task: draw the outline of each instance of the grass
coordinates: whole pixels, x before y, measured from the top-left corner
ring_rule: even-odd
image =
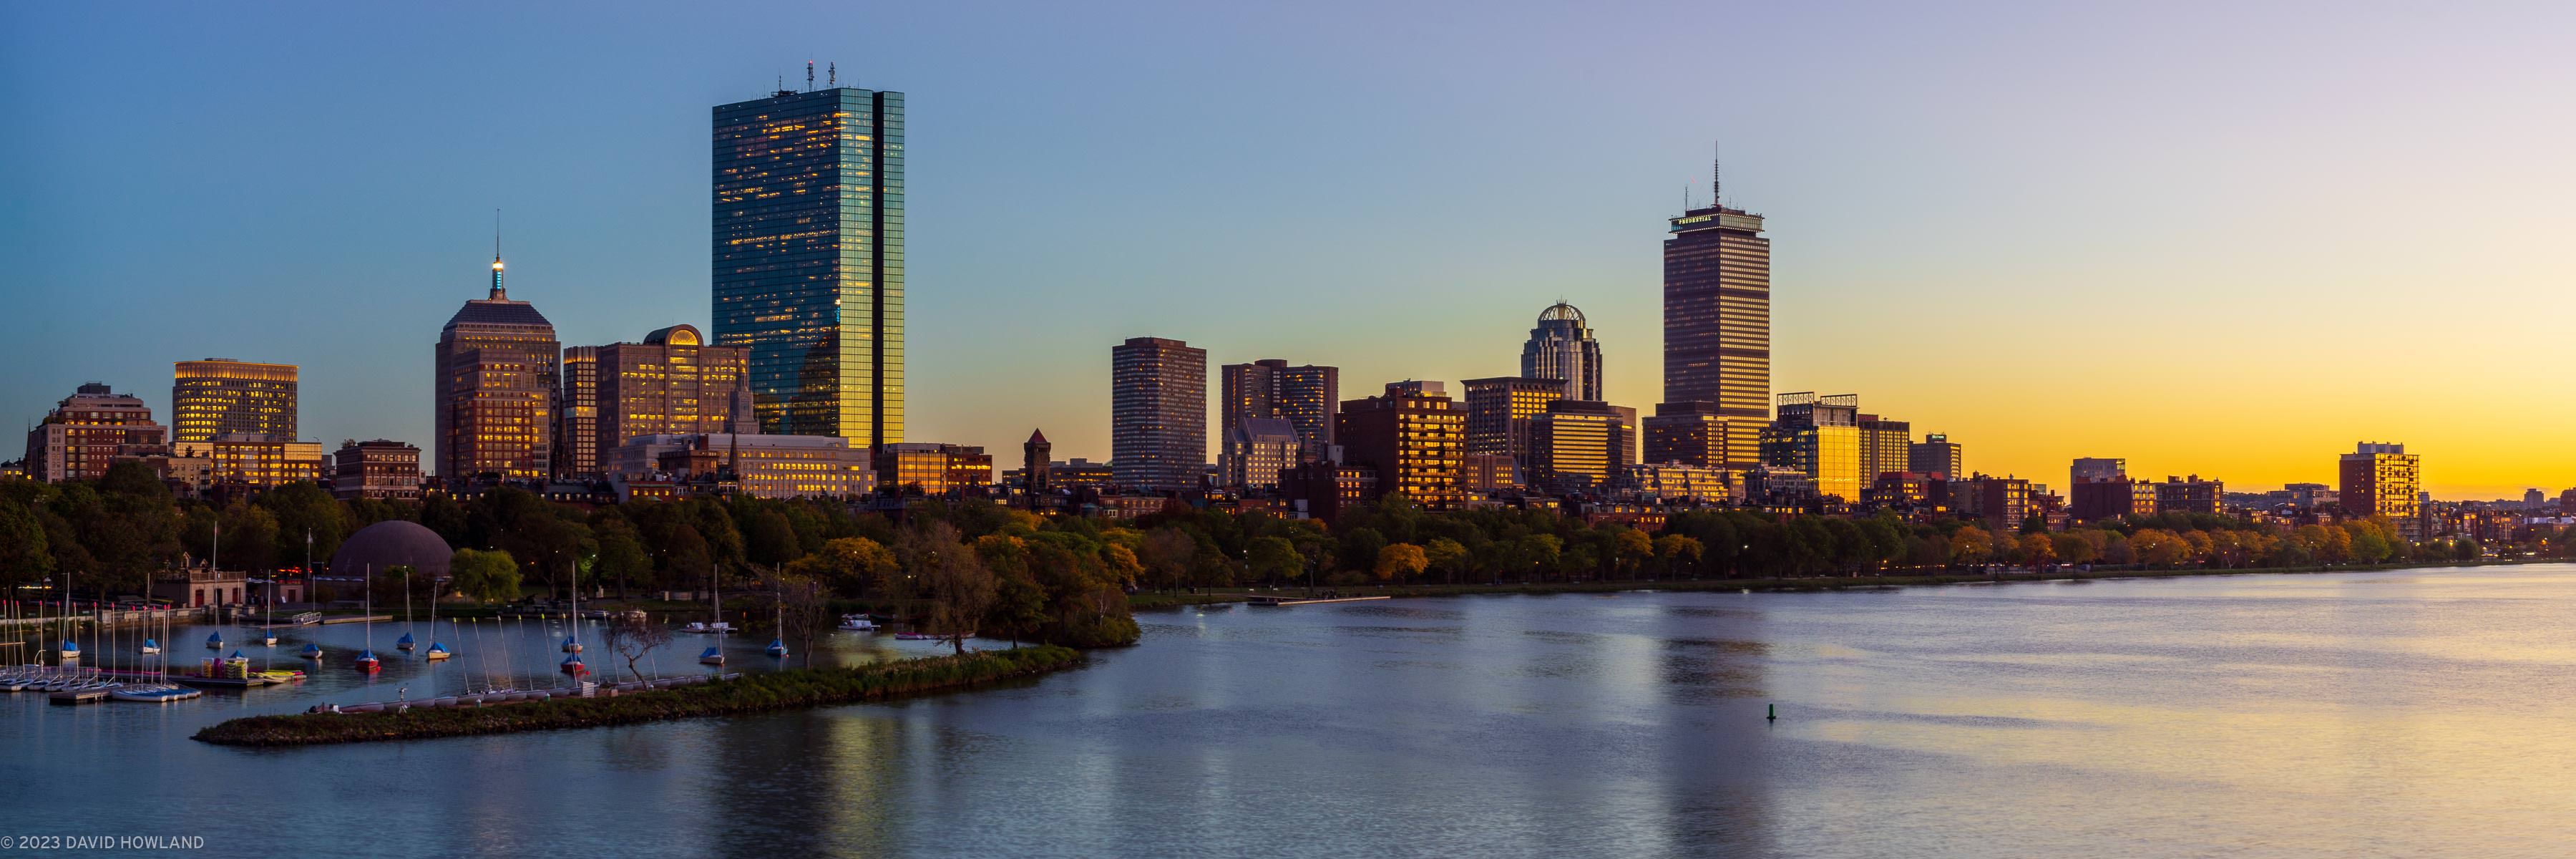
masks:
[[[273,715],[232,719],[200,730],[193,739],[216,744],[268,747],[433,738],[636,724],[661,720],[732,715],[890,699],[965,688],[1067,668],[1080,663],[1080,653],[1068,648],[1042,645],[1002,651],[979,651],[960,656],[927,657],[851,668],[804,668],[750,675],[728,681],[586,699],[576,698],[475,708],[413,709],[406,713]]]

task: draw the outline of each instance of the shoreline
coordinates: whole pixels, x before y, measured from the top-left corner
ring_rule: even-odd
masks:
[[[1051,644],[1014,649],[908,659],[853,668],[799,668],[744,676],[734,680],[592,698],[572,698],[467,708],[416,708],[400,713],[333,713],[250,716],[228,720],[199,730],[191,739],[221,746],[278,747],[425,739],[626,725],[669,720],[735,715],[901,699],[970,688],[1072,668],[1085,660],[1079,651]]]
[[[1806,592],[1889,589],[1936,585],[2169,578],[2236,575],[2345,573],[2413,569],[2475,568],[2565,561],[2535,558],[2470,561],[2385,563],[2381,564],[2285,567],[2138,569],[1995,573],[1987,574],[1947,573],[1780,578],[1635,580],[1518,583],[1319,586],[1313,592],[1406,598],[1652,591],[1717,591]],[[1302,595],[1310,591],[1303,586],[1292,586],[1263,591],[1232,591],[1194,594],[1182,593],[1133,594],[1129,597],[1132,610],[1174,609],[1187,606],[1244,603],[1252,596]]]

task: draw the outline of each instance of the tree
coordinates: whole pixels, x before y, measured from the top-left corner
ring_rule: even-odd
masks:
[[[1157,589],[1169,589],[1179,587],[1191,569],[1199,548],[1198,544],[1190,535],[1175,527],[1166,526],[1155,529],[1146,536],[1141,549],[1137,554],[1148,575],[1145,580],[1148,586]]]
[[[1427,565],[1427,559],[1422,547],[1406,543],[1398,543],[1381,547],[1373,570],[1380,580],[1406,580],[1423,572]]]
[[[1428,542],[1423,548],[1427,568],[1441,572],[1445,582],[1455,583],[1458,573],[1466,571],[1472,561],[1469,551],[1458,541],[1440,536]]]
[[[2051,538],[2053,555],[2061,562],[2072,564],[2092,563],[2099,556],[2092,543],[2080,533],[2071,531],[2058,534]]]
[[[2019,549],[2024,561],[2035,566],[2049,564],[2056,560],[2053,540],[2046,533],[2024,533],[2019,538]]]
[[[304,562],[307,534],[311,535],[311,555],[318,559],[329,559],[349,531],[346,515],[342,507],[329,493],[310,483],[291,483],[270,490],[259,497],[255,505],[268,511],[274,522],[274,558],[286,563],[299,566]]]
[[[843,537],[826,541],[818,552],[790,562],[788,570],[797,574],[817,577],[825,582],[835,594],[856,598],[872,592],[892,589],[890,579],[899,573],[900,566],[894,553],[876,541],[863,537]]]
[[[41,516],[16,499],[0,498],[0,593],[17,593],[16,586],[37,581],[54,571],[54,558],[48,546]]]
[[[1295,578],[1303,571],[1304,559],[1298,552],[1294,543],[1284,537],[1267,536],[1251,539],[1247,552],[1247,561],[1253,575],[1262,580],[1275,583]]]
[[[1950,536],[1954,562],[1968,564],[1983,564],[1994,554],[1994,537],[1984,529],[1973,526],[1961,527]]]
[[[1609,543],[1614,568],[1634,578],[1645,561],[1654,556],[1653,540],[1643,533],[1632,528],[1621,527],[1611,531]]]
[[[451,584],[461,593],[480,602],[515,600],[520,594],[521,578],[518,565],[506,551],[495,550],[487,551],[467,548],[455,550],[450,563]]]
[[[639,680],[644,679],[636,667],[637,662],[652,651],[668,644],[671,638],[669,624],[652,622],[642,611],[632,611],[615,614],[603,631],[604,645],[625,659],[631,675]]]
[[[964,639],[976,632],[976,625],[985,617],[995,596],[995,578],[971,550],[959,543],[956,529],[943,521],[930,521],[907,532],[897,549],[910,576],[914,592],[932,603],[925,627],[931,632],[949,640],[955,652],[962,655]]]
[[[632,524],[621,517],[601,521],[592,528],[598,548],[594,570],[599,578],[617,580],[620,599],[627,597],[631,579],[649,577],[652,571],[650,558]]]
[[[1546,571],[1553,568],[1559,563],[1562,552],[1562,540],[1551,534],[1530,534],[1518,539],[1514,554],[1519,565],[1525,570],[1532,569],[1539,571],[1544,581]]]

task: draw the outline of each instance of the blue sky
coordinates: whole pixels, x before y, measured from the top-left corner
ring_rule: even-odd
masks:
[[[984,444],[1016,462],[1016,442],[1042,426],[1062,456],[1106,457],[1108,347],[1129,336],[1182,337],[1225,363],[1265,357],[1341,365],[1349,397],[1395,379],[1505,375],[1536,312],[1561,296],[1587,311],[1603,339],[1611,400],[1648,409],[1659,395],[1659,239],[1688,182],[1705,198],[1710,140],[1725,139],[1728,198],[1771,217],[1775,247],[1775,389],[1860,393],[1865,406],[1965,442],[1971,467],[2062,482],[2068,456],[2126,456],[2138,472],[2212,474],[2244,488],[2332,478],[2333,454],[2362,439],[2408,441],[2438,493],[2483,496],[2576,484],[2576,455],[2558,441],[2575,414],[2555,357],[2576,265],[2553,249],[2576,224],[2567,6],[2341,5],[1404,4],[132,5],[19,3],[0,10],[0,246],[11,325],[0,412],[30,422],[82,380],[105,380],[167,410],[170,361],[215,356],[302,364],[306,437],[428,439],[430,348],[446,316],[483,287],[493,208],[503,209],[513,297],[534,301],[572,346],[707,320],[708,107],[762,95],[809,60],[838,63],[844,82],[907,92],[911,439]]]

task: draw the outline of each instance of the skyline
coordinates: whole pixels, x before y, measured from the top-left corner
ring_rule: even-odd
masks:
[[[870,15],[929,36],[813,54],[855,85],[910,93],[914,112],[908,440],[980,445],[1001,456],[1039,428],[1062,458],[1108,458],[1109,371],[1099,352],[1132,336],[1187,340],[1217,366],[1275,357],[1341,367],[1352,396],[1407,377],[1450,382],[1510,374],[1529,321],[1560,296],[1586,312],[1601,342],[1608,402],[1649,411],[1660,395],[1658,246],[1692,179],[1705,206],[1706,138],[1726,140],[1731,204],[1768,216],[1774,255],[1773,391],[1841,391],[1966,445],[1969,468],[2059,485],[2073,456],[2125,457],[2138,475],[2202,474],[2244,489],[2335,480],[2333,458],[2359,441],[2398,441],[2425,458],[2426,488],[2441,498],[2507,498],[2576,485],[2576,459],[2547,438],[2576,408],[2524,393],[2553,375],[2504,345],[2541,345],[2576,302],[2547,288],[2576,270],[2535,250],[2576,219],[2549,206],[2576,174],[2549,153],[2571,141],[2568,119],[2506,109],[2569,80],[2563,60],[2524,56],[2495,26],[2393,13],[2335,29],[2304,71],[2224,35],[2174,41],[2218,56],[2161,78],[2122,49],[2082,82],[2124,84],[2167,133],[2137,135],[2109,110],[2071,111],[2017,130],[1906,124],[1959,108],[1979,122],[2054,103],[2039,78],[1965,99],[1941,87],[1995,71],[1965,62],[1902,78],[1905,45],[1849,70],[1793,59],[1799,39],[1745,39],[1746,68],[1774,60],[1887,116],[1818,116],[1788,91],[1681,104],[1617,90],[1620,80],[1668,81],[1689,63],[1544,40],[1545,15],[1496,15],[1431,39],[1439,57],[1494,29],[1551,62],[1585,58],[1626,74],[1572,68],[1529,92],[1531,69],[1493,58],[1457,65],[1364,53],[1374,35],[1319,32],[1284,12],[1170,13],[1229,37],[1177,44],[1174,69],[1050,46],[1048,27],[1117,28],[1036,10],[984,31],[925,9]],[[301,365],[304,438],[433,441],[421,352],[456,305],[482,292],[490,208],[505,209],[513,292],[555,321],[565,345],[606,345],[673,324],[707,325],[705,109],[760,96],[805,57],[747,36],[619,71],[644,81],[610,99],[564,99],[536,71],[607,78],[570,60],[618,50],[610,33],[564,35],[588,23],[569,11],[501,12],[501,45],[569,44],[558,66],[502,50],[489,68],[441,56],[455,21],[388,9],[311,17],[421,19],[388,35],[263,58],[177,37],[229,31],[289,41],[297,16],[171,11],[103,35],[87,10],[14,9],[49,41],[7,36],[5,104],[36,133],[0,145],[11,164],[0,241],[20,261],[11,296],[66,317],[14,338],[0,400],[26,422],[92,379],[142,397],[167,422],[171,364],[210,356]],[[1127,141],[1068,114],[1112,105],[1106,126],[1181,128],[1156,111],[1204,113],[1197,141]],[[1847,34],[1807,33],[1787,10],[1744,10],[1742,31],[1893,39],[1908,11]],[[1290,57],[1256,31],[1282,22],[1353,56]],[[1129,88],[1096,90],[1012,73],[1070,60]],[[39,92],[40,71],[115,53],[84,87]],[[1353,126],[1410,132],[1340,149],[1279,141]],[[1314,117],[1209,96],[1238,76]],[[352,127],[387,127],[370,147],[282,147]],[[1399,72],[1331,99],[1282,83]],[[2416,32],[2447,24],[2507,42],[2475,51]],[[166,134],[98,139],[139,114],[167,119]],[[2311,77],[2337,79],[2383,100],[2316,98]],[[1709,36],[1708,16],[1679,12],[1666,39]],[[1544,95],[1569,114],[1536,126],[1520,101]],[[724,34],[745,25],[712,13],[665,12]],[[2353,333],[2402,322],[2401,352]],[[2070,48],[2019,52],[2033,66],[2088,57]],[[2153,48],[2152,26],[2121,32],[2108,48]],[[2240,111],[2321,109],[2265,127]],[[2264,71],[2231,90],[2194,89],[2212,76]],[[2155,288],[2165,302],[2083,300]],[[117,230],[137,210],[169,232]],[[550,121],[531,137],[492,116]],[[369,63],[308,62],[333,51],[378,57]],[[397,112],[345,97],[374,86]],[[1544,125],[1599,134],[1511,136]],[[412,74],[364,81],[353,64]]]

